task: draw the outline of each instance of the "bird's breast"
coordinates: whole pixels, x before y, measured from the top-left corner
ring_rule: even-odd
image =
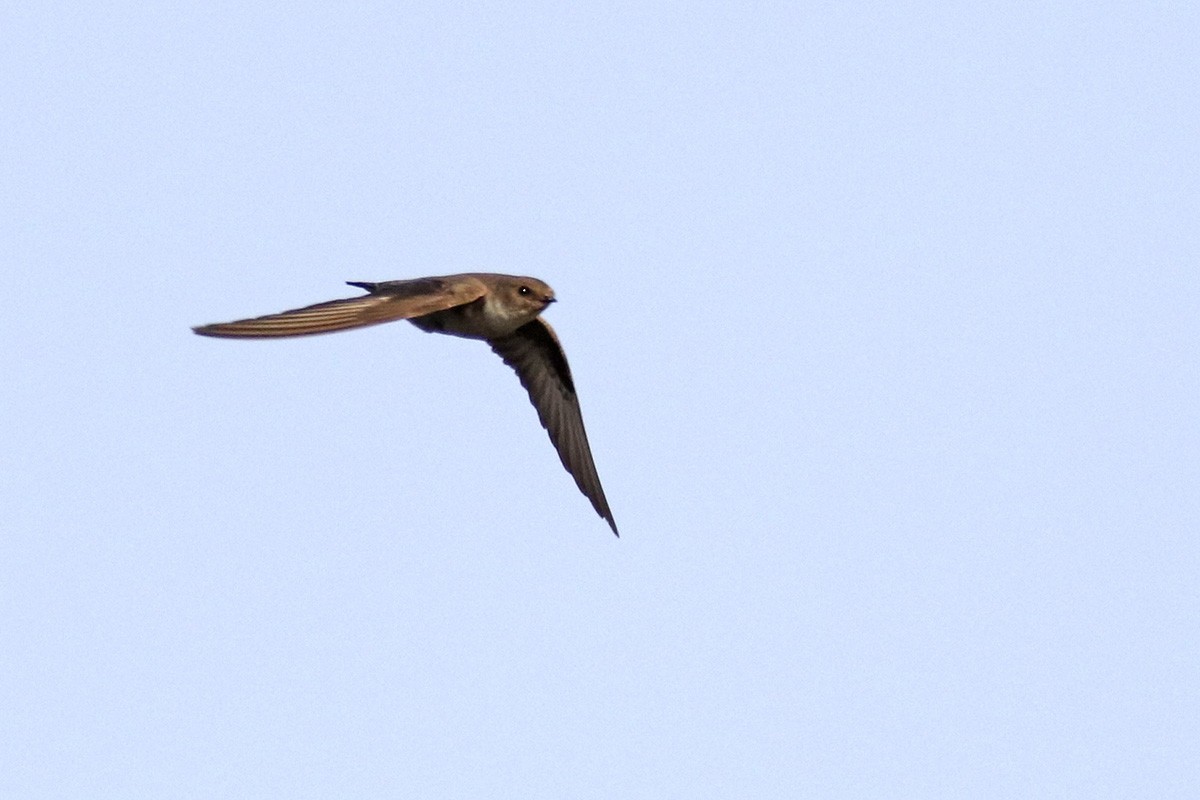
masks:
[[[410,319],[411,323],[426,332],[446,334],[475,339],[491,339],[509,335],[532,318],[527,314],[521,315],[510,313],[498,303],[488,303],[489,297],[484,297],[470,303]]]

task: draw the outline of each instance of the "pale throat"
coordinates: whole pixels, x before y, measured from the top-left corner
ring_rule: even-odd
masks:
[[[541,308],[531,308],[522,303],[518,304],[509,303],[495,294],[491,294],[484,299],[483,307],[481,316],[485,325],[494,331],[493,335],[507,335],[526,323],[537,317],[541,312]]]

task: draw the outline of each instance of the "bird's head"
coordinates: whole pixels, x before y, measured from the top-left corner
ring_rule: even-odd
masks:
[[[498,290],[505,305],[522,314],[528,314],[530,318],[539,314],[550,304],[556,301],[553,289],[542,281],[535,278],[514,276],[508,276]]]

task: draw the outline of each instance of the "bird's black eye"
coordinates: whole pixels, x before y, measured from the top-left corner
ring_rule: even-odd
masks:
[[[518,290],[519,294],[524,296],[531,294],[531,289],[527,286],[520,286]]]

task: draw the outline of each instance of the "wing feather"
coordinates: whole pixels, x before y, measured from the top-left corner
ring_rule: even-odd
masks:
[[[516,373],[560,457],[561,462],[598,514],[607,521],[615,534],[619,533],[600,481],[590,449],[574,384],[565,355],[552,328],[539,317],[519,328],[511,335],[489,340],[491,347]]]
[[[434,278],[378,283],[351,283],[367,289],[370,293],[360,297],[329,301],[279,313],[229,322],[193,327],[195,333],[206,336],[232,338],[268,338],[312,335],[363,327],[422,316],[472,302],[486,294],[486,287],[478,279],[463,277],[456,280]]]

